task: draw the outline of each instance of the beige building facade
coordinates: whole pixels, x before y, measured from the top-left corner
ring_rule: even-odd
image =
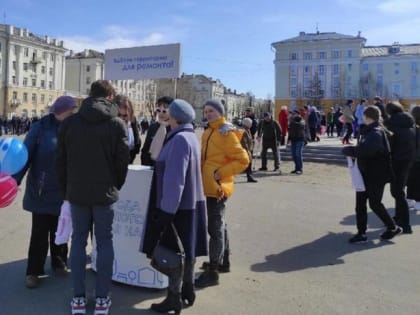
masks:
[[[63,46],[63,42],[56,39],[52,39],[47,36],[42,36],[36,35],[24,28],[18,28],[11,25],[0,24],[0,75],[1,79],[0,90],[0,115],[9,118],[15,115],[32,117],[33,116],[41,116],[46,113],[53,102],[56,98],[64,94],[65,58],[65,54],[66,50]]]
[[[407,107],[413,104],[420,104],[420,91],[417,70],[420,66],[420,44],[402,45],[396,43],[386,46],[365,46],[366,40],[359,32],[356,36],[339,34],[334,32],[322,33],[310,33],[300,32],[299,36],[273,43],[272,46],[275,50],[275,105],[277,114],[281,106],[285,105],[291,108],[297,108],[309,103],[324,109],[344,103],[346,99],[352,98],[357,100],[363,97],[372,100],[377,94],[388,100],[393,99],[398,99]]]

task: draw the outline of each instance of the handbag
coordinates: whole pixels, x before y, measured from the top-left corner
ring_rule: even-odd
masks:
[[[175,273],[180,271],[183,267],[185,254],[182,244],[176,229],[173,223],[171,223],[170,226],[173,230],[176,238],[179,251],[174,250],[163,245],[158,242],[153,251],[152,256],[151,262],[151,266],[163,274],[168,276]]]
[[[362,175],[361,174],[357,164],[357,160],[353,161],[352,157],[347,157],[347,161],[350,175],[352,181],[352,185],[356,192],[363,192],[366,190]]]

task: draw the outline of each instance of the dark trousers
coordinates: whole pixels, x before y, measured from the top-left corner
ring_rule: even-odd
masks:
[[[274,159],[274,168],[279,168],[279,158],[278,154],[276,141],[267,142],[263,141],[262,145],[261,158],[261,164],[262,168],[267,168],[267,150],[270,149],[272,150]]]
[[[343,125],[341,122],[337,122],[339,123],[336,123],[337,135],[337,137],[340,137],[342,133]]]
[[[401,226],[405,227],[410,225],[409,210],[408,204],[406,199],[405,190],[404,190],[406,185],[409,172],[411,165],[409,161],[401,160],[392,160],[392,166],[394,173],[394,178],[391,182],[391,194],[395,200],[395,215],[396,219]]]
[[[362,192],[356,192],[356,218],[358,233],[364,234],[367,229],[367,201],[369,201],[369,206],[372,210],[375,213],[388,229],[395,229],[395,224],[392,218],[391,218],[382,202],[382,200],[385,184],[379,184],[375,183],[374,185],[366,185],[366,191]]]
[[[332,138],[334,129],[334,123],[328,123],[326,133],[327,131],[327,136],[331,136]]]
[[[207,209],[208,225],[208,232],[210,237],[209,244],[209,258],[211,266],[217,266],[223,262],[224,255],[229,255],[230,250],[229,245],[229,241],[226,222],[225,219],[225,212],[226,204],[225,206],[226,199],[222,199],[218,200],[212,197],[207,197],[206,200]]]
[[[344,137],[343,142],[345,141],[349,141],[353,132],[353,127],[352,123],[348,123],[344,124],[346,125],[346,133]]]
[[[26,275],[40,275],[44,274],[44,267],[49,248],[50,249],[51,261],[51,265],[53,269],[66,267],[67,261],[68,248],[67,244],[57,245],[54,243],[55,237],[55,233],[57,229],[58,220],[58,216],[45,214],[38,214],[32,213],[32,226],[30,242],[28,254],[27,270]]]

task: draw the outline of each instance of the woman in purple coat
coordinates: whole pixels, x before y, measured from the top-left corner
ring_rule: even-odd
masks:
[[[195,112],[191,105],[182,99],[176,99],[169,105],[169,124],[172,130],[168,133],[163,147],[156,161],[149,209],[143,242],[142,251],[150,257],[157,242],[178,251],[177,239],[171,226],[171,222],[175,226],[185,252],[185,260],[183,273],[169,275],[169,284],[166,299],[160,303],[152,304],[151,309],[163,313],[174,312],[179,315],[183,305],[191,306],[194,302],[195,296],[193,284],[195,257],[207,255],[206,207],[202,184],[201,171],[200,146],[191,123],[195,117]]]

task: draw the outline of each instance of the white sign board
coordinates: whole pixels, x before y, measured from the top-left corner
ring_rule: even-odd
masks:
[[[164,45],[135,47],[130,48],[110,49],[105,51],[105,80],[149,79],[176,78],[180,77],[180,43]]]
[[[150,261],[145,254],[139,252],[139,248],[147,214],[151,183],[152,179],[153,171],[148,167],[137,165],[130,165],[126,181],[120,192],[119,200],[113,206],[114,213],[113,230],[113,240],[115,257],[113,267],[113,273],[112,278],[114,281],[136,286],[156,288],[166,288],[168,284],[168,278],[150,266]],[[93,238],[92,247],[92,269],[96,270],[96,263],[97,255],[95,238]]]

